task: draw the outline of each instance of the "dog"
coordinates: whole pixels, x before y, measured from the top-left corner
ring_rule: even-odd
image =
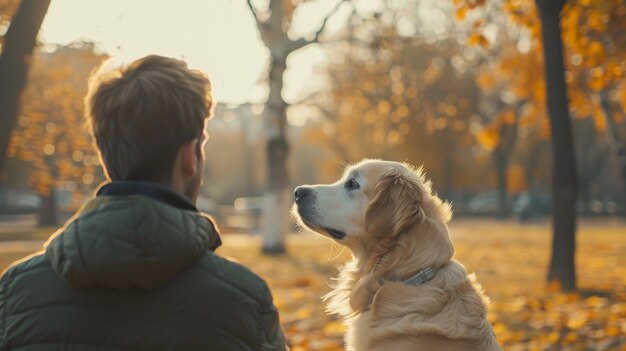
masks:
[[[473,274],[469,276],[463,265],[453,259],[454,249],[447,227],[452,212],[449,204],[441,201],[434,193],[422,170],[405,163],[377,160],[365,160],[347,168],[342,178],[334,184],[296,187],[292,214],[302,228],[324,235],[347,247],[352,252],[352,259],[343,266],[332,284],[333,290],[323,298],[328,302],[327,312],[342,315],[347,325],[345,340],[347,351],[375,351],[502,351],[496,339],[491,325],[486,318],[488,299]]]

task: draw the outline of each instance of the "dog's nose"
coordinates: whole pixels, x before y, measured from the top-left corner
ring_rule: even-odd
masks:
[[[305,197],[306,197],[312,193],[312,189],[307,187],[301,186],[300,186],[295,189],[294,194],[295,198],[295,202],[297,203],[303,199]]]

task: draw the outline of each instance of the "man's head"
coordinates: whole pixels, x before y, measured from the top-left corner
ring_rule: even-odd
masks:
[[[203,174],[204,163],[203,144],[208,138],[205,132],[206,121],[210,116],[213,103],[210,82],[203,72],[189,69],[184,61],[153,55],[149,55],[117,70],[106,70],[102,68],[92,75],[86,100],[86,113],[90,129],[94,136],[106,175],[109,180],[136,180],[157,182],[171,187],[195,201],[197,197]]]

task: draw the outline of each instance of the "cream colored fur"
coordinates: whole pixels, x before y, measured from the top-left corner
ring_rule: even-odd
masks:
[[[448,231],[447,223],[451,217],[450,205],[442,202],[432,191],[421,170],[402,163],[375,160],[366,160],[348,168],[343,178],[334,184],[309,186],[311,193],[306,200],[297,201],[292,212],[303,227],[325,235],[329,234],[329,228],[345,233],[345,237],[335,240],[352,251],[352,259],[343,266],[333,284],[333,289],[325,298],[328,303],[327,311],[343,316],[348,327],[345,342],[348,351],[374,350],[387,351],[419,350],[432,351],[496,351],[501,349],[486,318],[487,297],[473,275],[468,275],[463,265],[453,259],[454,249]],[[421,270],[433,266],[437,271],[432,280],[414,287],[403,282]],[[358,183],[358,189],[353,189],[351,179]]]

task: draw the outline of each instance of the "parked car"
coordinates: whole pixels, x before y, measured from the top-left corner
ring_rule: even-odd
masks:
[[[41,204],[41,197],[35,194],[25,191],[21,191],[2,189],[0,192],[0,215],[16,215],[37,213]]]
[[[517,196],[512,205],[512,212],[518,219],[523,221],[525,220],[540,219],[550,214],[552,210],[552,197],[548,194],[533,190],[529,190],[521,193]]]
[[[514,215],[521,220],[527,220],[544,218],[552,213],[552,198],[551,193],[543,193],[531,190],[520,194],[513,203],[512,210]],[[613,201],[608,200],[594,199],[590,199],[585,210],[585,205],[582,200],[578,199],[575,204],[575,208],[577,213],[582,216],[601,216],[620,215],[621,211],[619,204]]]
[[[500,206],[499,202],[498,191],[494,189],[481,192],[477,194],[468,201],[466,208],[467,214],[474,215],[495,215],[499,212]]]

